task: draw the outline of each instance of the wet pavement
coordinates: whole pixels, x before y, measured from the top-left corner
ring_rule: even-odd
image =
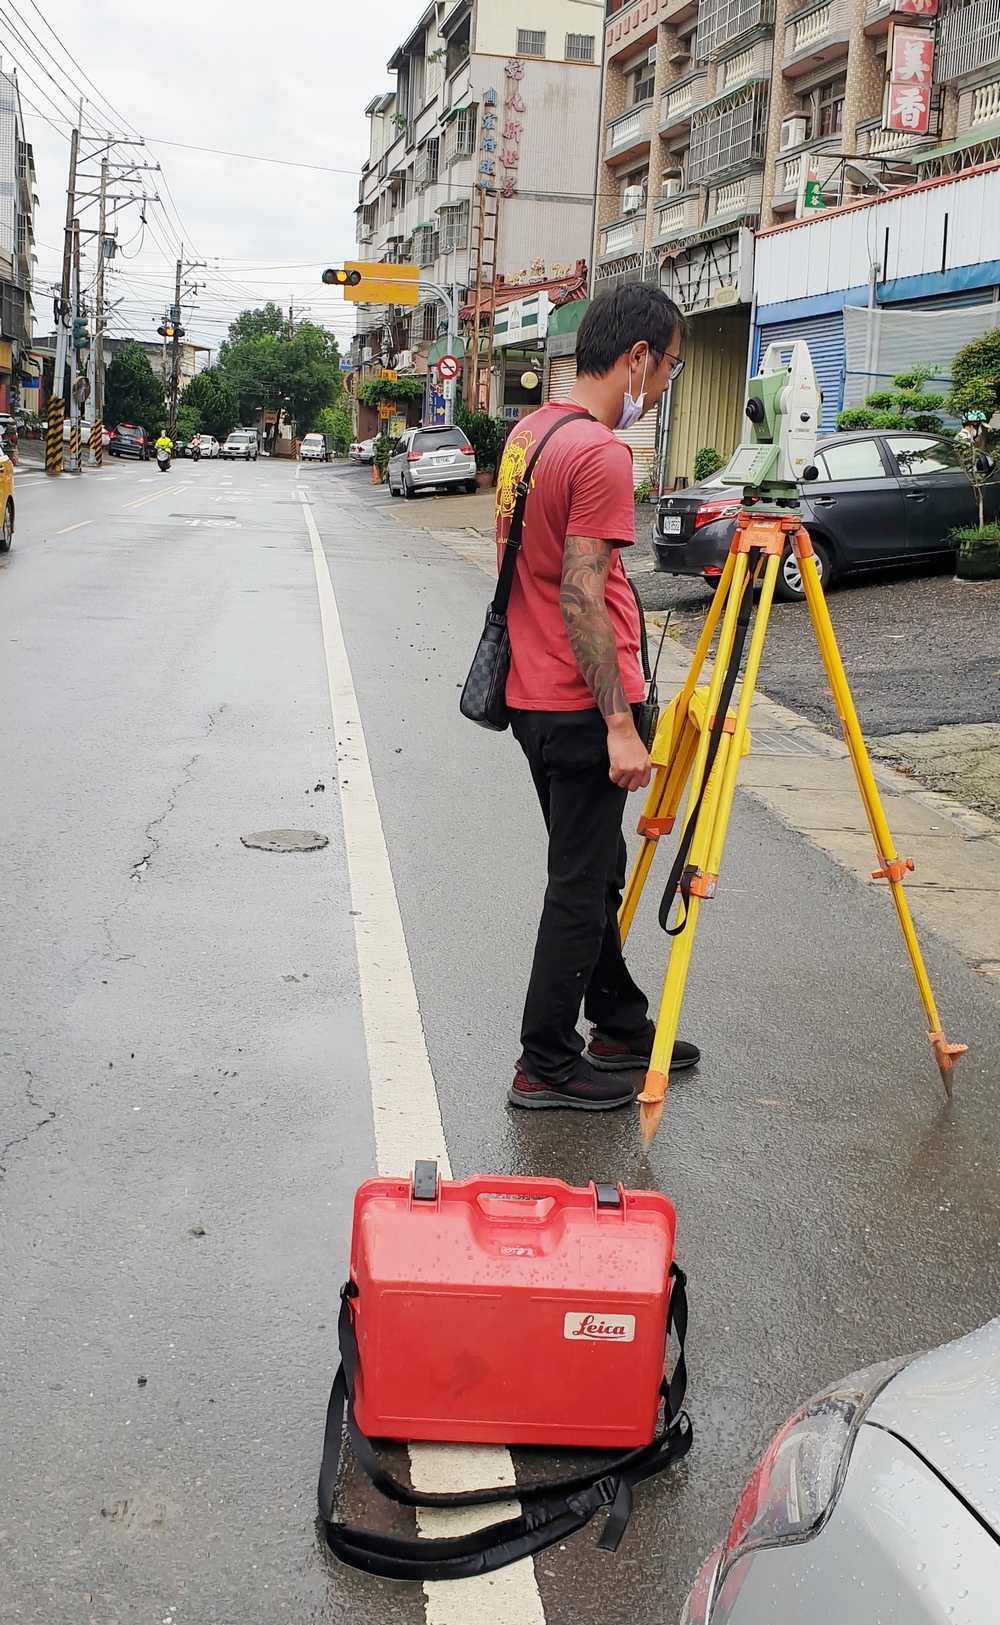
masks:
[[[489,591],[481,571],[430,535],[398,524],[366,470],[175,465],[167,494],[140,465],[57,485],[25,481],[13,553],[0,562],[0,633],[6,656],[0,751],[9,768],[3,830],[7,1008],[0,1115],[0,1236],[9,1309],[0,1332],[0,1619],[267,1625],[278,1619],[410,1625],[426,1617],[419,1587],[390,1587],[326,1565],[313,1533],[315,1477],[353,1188],[375,1167],[371,1107],[316,585],[297,492],[308,491],[333,579],[453,1169],[650,1183],[677,1203],[679,1255],[689,1275],[692,1456],[669,1480],[645,1487],[618,1557],[597,1553],[592,1531],[537,1559],[536,1580],[549,1625],[672,1623],[701,1556],[723,1533],[756,1452],[795,1404],[829,1379],[889,1354],[932,1345],[1000,1313],[1000,1070],[996,1004],[950,945],[922,933],[946,1026],[971,1044],[951,1105],[943,1100],[890,905],[747,796],[738,797],[723,893],[704,913],[682,1025],[706,1052],[702,1067],[674,1086],[648,1163],[630,1113],[594,1120],[515,1112],[504,1103],[544,872],[541,822],[516,745],[464,724],[455,706]],[[665,955],[650,894],[630,943],[635,973],[655,992]],[[285,855],[245,849],[240,835],[285,826],[320,830],[326,849]],[[794,605],[776,615],[791,671],[804,621]],[[388,1516],[351,1476],[344,1497],[354,1517]],[[437,1615],[444,1625],[467,1625],[460,1599]]]

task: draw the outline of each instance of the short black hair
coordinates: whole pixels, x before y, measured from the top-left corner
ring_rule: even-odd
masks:
[[[595,298],[582,320],[578,330],[576,353],[578,375],[605,377],[620,358],[638,343],[646,341],[658,367],[677,333],[683,334],[686,325],[679,307],[659,289],[647,284],[627,284]]]

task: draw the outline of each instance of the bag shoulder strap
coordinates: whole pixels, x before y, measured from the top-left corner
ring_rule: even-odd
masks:
[[[596,421],[589,412],[574,411],[560,418],[546,431],[536,447],[516,488],[516,499],[505,544],[504,554],[498,577],[497,587],[491,606],[491,615],[504,617],[508,607],[522,535],[526,502],[534,469],[542,450],[551,436],[568,423],[583,420]]]
[[[632,1487],[685,1457],[693,1438],[690,1420],[681,1408],[686,1386],[684,1350],[687,1326],[686,1277],[674,1263],[668,1322],[677,1337],[679,1352],[672,1378],[660,1386],[664,1401],[664,1428],[650,1443],[575,1477],[524,1486],[503,1486],[460,1493],[418,1493],[392,1477],[379,1462],[369,1439],[359,1429],[354,1414],[353,1397],[359,1355],[350,1307],[351,1283],[343,1290],[339,1326],[341,1361],[330,1397],[318,1494],[320,1515],[330,1549],[345,1563],[385,1578],[427,1580],[462,1578],[489,1572],[543,1550],[583,1528],[603,1506],[611,1509],[598,1546],[614,1551],[624,1534],[632,1508]],[[400,1504],[415,1507],[463,1507],[520,1501],[522,1514],[460,1537],[429,1539],[387,1537],[337,1521],[333,1515],[345,1416],[348,1436],[357,1461],[378,1491]]]
[[[642,670],[645,681],[649,683],[652,675],[649,661],[648,638],[645,617],[645,613],[638,590],[633,579],[626,571],[626,576],[638,609],[640,632],[640,645]]]

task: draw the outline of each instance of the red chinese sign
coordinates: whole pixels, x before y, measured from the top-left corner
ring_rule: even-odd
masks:
[[[929,127],[934,58],[934,39],[930,33],[921,29],[894,26],[890,35],[888,54],[888,81],[886,89],[882,128],[914,134],[926,134]]]
[[[931,18],[936,17],[938,10],[938,0],[895,0],[895,11],[902,13],[916,14],[922,17]]]

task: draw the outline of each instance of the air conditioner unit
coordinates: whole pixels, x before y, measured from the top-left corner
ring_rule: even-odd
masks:
[[[655,66],[657,55],[657,47],[655,46],[650,47],[647,54],[647,66]]]
[[[797,115],[783,119],[780,128],[779,151],[784,151],[804,143],[807,138],[808,121],[805,115]]]
[[[368,364],[372,362],[374,353],[372,347],[364,347],[361,352],[361,364]]]
[[[625,188],[623,194],[623,214],[629,214],[636,213],[642,208],[644,200],[644,189],[642,185],[634,185]]]
[[[683,190],[683,177],[671,177],[663,180],[661,184],[660,197],[661,201],[665,201],[680,195]]]
[[[403,350],[398,353],[397,360],[397,370],[407,371],[411,369],[413,365],[413,360],[412,351],[408,350]]]

